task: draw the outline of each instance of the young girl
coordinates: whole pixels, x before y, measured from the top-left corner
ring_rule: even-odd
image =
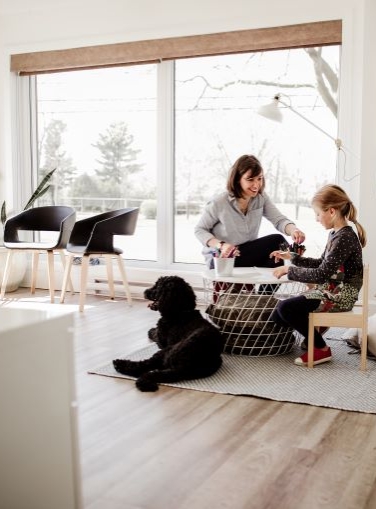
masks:
[[[281,259],[291,260],[292,265],[279,267],[274,270],[274,275],[278,278],[286,274],[290,280],[310,283],[310,288],[302,294],[279,302],[272,315],[272,319],[279,324],[292,327],[300,333],[305,339],[302,344],[303,349],[307,347],[309,312],[337,312],[351,310],[358,298],[358,294],[362,284],[363,270],[362,249],[366,244],[366,234],[363,228],[357,221],[357,211],[350,199],[342,188],[336,185],[326,185],[316,192],[312,200],[312,206],[316,216],[316,220],[326,229],[331,229],[324,252],[319,259],[304,257],[291,252],[274,251],[269,255],[277,261]],[[314,338],[314,364],[318,364],[331,361],[331,352],[319,331],[315,329]],[[296,365],[307,366],[308,354],[306,353],[294,360]],[[348,223],[348,221],[355,225],[358,235]]]

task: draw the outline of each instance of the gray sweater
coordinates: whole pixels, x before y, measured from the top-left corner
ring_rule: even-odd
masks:
[[[197,238],[204,246],[203,253],[206,259],[212,249],[207,246],[207,242],[214,237],[222,241],[235,245],[239,245],[249,241],[257,239],[262,219],[264,217],[271,222],[278,231],[285,235],[285,229],[288,224],[295,224],[278,210],[265,192],[250,200],[246,216],[241,212],[237,204],[236,198],[224,192],[208,202],[202,215],[198,223],[195,228],[195,234]]]

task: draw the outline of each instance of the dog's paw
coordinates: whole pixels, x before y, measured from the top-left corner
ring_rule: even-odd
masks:
[[[113,360],[113,365],[116,371],[122,374],[133,376],[137,375],[137,364],[133,361],[125,359],[117,359]]]
[[[158,384],[156,382],[149,380],[147,376],[143,377],[139,377],[136,381],[136,387],[142,392],[156,392],[159,388]]]
[[[157,328],[155,327],[153,328],[151,328],[148,332],[148,338],[153,341],[155,341],[155,340],[157,333]]]

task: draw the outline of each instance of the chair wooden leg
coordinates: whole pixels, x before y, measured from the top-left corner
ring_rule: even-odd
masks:
[[[66,258],[63,250],[59,250],[60,255],[62,263],[64,269],[64,273],[65,273],[66,263]],[[74,292],[74,289],[72,281],[69,273],[68,281],[69,289],[73,295]]]
[[[308,340],[308,368],[313,368],[313,364],[314,338],[314,331],[313,318],[310,312],[309,317]]]
[[[113,272],[112,259],[112,255],[105,255],[106,266],[107,270],[107,275],[109,289],[110,297],[112,299],[116,298],[115,297],[115,292],[114,281]]]
[[[128,303],[130,306],[132,303],[132,299],[130,290],[129,286],[125,269],[123,260],[120,255],[117,255],[119,269],[122,279],[125,291],[127,297]]]
[[[47,252],[48,262],[48,277],[49,281],[50,299],[51,303],[54,303],[55,287],[54,265],[54,254],[52,250],[48,250]]]
[[[367,351],[368,339],[366,331],[362,327],[361,347],[361,361],[360,368],[363,372],[367,370]]]
[[[7,285],[11,269],[12,264],[13,252],[12,250],[9,250],[7,256],[6,264],[5,265],[2,283],[0,296],[1,300],[4,299],[6,286]]]
[[[60,303],[64,303],[65,295],[66,290],[68,282],[70,279],[71,268],[73,263],[74,255],[68,255],[68,260],[65,264],[64,276],[63,277],[62,288],[61,292]]]
[[[79,311],[83,313],[85,303],[86,291],[88,275],[89,257],[90,256],[83,256],[82,258],[81,269],[81,277],[80,290]]]
[[[30,287],[31,294],[35,294],[36,285],[38,269],[39,257],[39,251],[35,249],[32,253],[32,264],[31,285],[31,289]]]

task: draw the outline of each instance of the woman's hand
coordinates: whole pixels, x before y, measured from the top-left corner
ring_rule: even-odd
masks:
[[[230,257],[239,256],[240,253],[237,247],[229,243],[224,243],[221,248],[221,252],[220,257],[222,258],[226,258]]]
[[[292,230],[290,234],[290,235],[294,242],[298,243],[296,244],[301,244],[304,242],[305,238],[305,233],[300,230],[296,228],[297,229]]]
[[[275,261],[275,263],[278,263],[281,259],[286,260],[291,260],[291,253],[288,251],[284,251],[278,250],[271,253],[270,253],[269,257],[272,258],[274,257]]]
[[[286,266],[281,266],[274,269],[273,274],[273,276],[279,279],[283,276],[287,274],[288,272],[288,267]]]

